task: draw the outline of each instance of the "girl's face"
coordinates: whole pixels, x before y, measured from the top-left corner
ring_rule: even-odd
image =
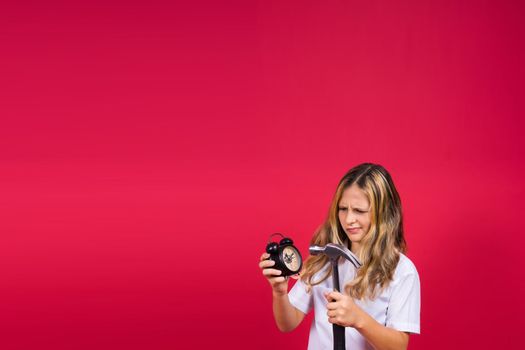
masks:
[[[364,192],[355,184],[353,184],[346,189],[345,189],[338,204],[338,217],[341,224],[351,242],[351,249],[355,254],[359,249],[359,244],[361,240],[368,231],[370,227],[371,218],[370,211],[370,204],[368,199]]]

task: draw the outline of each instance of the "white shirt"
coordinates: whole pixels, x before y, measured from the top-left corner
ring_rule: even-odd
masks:
[[[404,255],[400,253],[400,259],[394,273],[393,279],[388,286],[373,300],[354,300],[356,304],[382,325],[401,331],[420,334],[420,283],[417,271],[413,263]],[[315,317],[310,330],[308,350],[333,350],[333,328],[328,319],[326,306],[327,302],[324,296],[325,291],[333,291],[332,275],[320,284],[312,287],[311,293],[306,293],[306,284],[299,279],[288,294],[291,304],[303,313],[308,313],[314,307]],[[355,328],[345,327],[346,349],[350,350],[365,349],[373,349]],[[341,289],[346,284],[354,279],[356,271],[352,264],[343,258],[339,260],[339,272]],[[332,267],[329,263],[313,276],[313,282],[324,276],[327,268]]]

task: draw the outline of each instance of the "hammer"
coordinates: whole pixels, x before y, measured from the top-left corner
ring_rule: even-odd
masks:
[[[311,255],[318,255],[323,254],[327,256],[331,263],[333,271],[332,272],[334,290],[338,292],[340,291],[338,264],[339,257],[343,257],[352,263],[357,270],[362,265],[358,258],[348,249],[341,245],[329,243],[323,247],[314,245],[309,247],[309,251]],[[345,327],[333,323],[334,350],[345,350]]]

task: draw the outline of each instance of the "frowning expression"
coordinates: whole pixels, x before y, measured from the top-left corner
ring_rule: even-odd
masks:
[[[371,220],[370,209],[370,203],[365,193],[354,183],[343,191],[341,198],[338,204],[338,217],[341,225],[345,231],[349,239],[352,243],[352,251],[355,252],[359,248],[359,244],[361,240],[368,231],[370,227]]]

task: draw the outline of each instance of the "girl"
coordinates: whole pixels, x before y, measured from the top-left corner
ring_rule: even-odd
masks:
[[[344,244],[362,261],[362,267],[357,272],[351,263],[343,259],[339,260],[339,277],[345,293],[334,292],[331,276],[332,269],[325,255],[311,256],[306,260],[300,278],[288,294],[288,279],[280,276],[281,272],[271,268],[274,264],[265,252],[261,257],[259,266],[272,287],[274,318],[279,329],[284,332],[293,330],[301,323],[305,316],[313,307],[315,315],[310,331],[308,350],[333,349],[332,323],[345,327],[346,349],[404,350],[408,347],[409,333],[419,333],[420,299],[420,285],[418,273],[414,265],[404,254],[406,247],[403,230],[401,201],[390,175],[381,165],[365,163],[353,168],[344,175],[338,186],[329,210],[328,218],[312,238],[311,244],[323,246],[329,243]]]

